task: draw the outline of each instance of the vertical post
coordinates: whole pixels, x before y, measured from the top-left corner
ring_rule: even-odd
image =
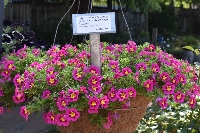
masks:
[[[4,13],[4,0],[0,0],[0,57],[2,54],[2,41],[3,27]]]
[[[100,41],[100,34],[90,34],[89,38],[90,40],[90,47],[91,61],[91,65],[96,66],[100,69],[98,70],[101,70],[101,56]]]
[[[157,28],[153,28],[152,31],[152,43],[155,45],[157,45]]]

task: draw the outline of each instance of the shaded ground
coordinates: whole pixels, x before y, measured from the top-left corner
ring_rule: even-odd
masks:
[[[14,109],[8,112],[9,111],[4,111],[4,114],[2,115],[0,115],[0,129],[2,132],[3,133],[44,133],[47,128],[47,125],[44,121],[41,112],[39,115],[35,115],[33,114],[29,115],[28,121],[26,122],[24,118],[19,114],[20,108],[18,107]]]

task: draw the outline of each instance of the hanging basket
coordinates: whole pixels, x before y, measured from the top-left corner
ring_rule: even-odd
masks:
[[[87,111],[81,112],[81,115],[79,119],[75,122],[71,122],[69,126],[65,127],[61,126],[56,128],[62,133],[133,133],[136,129],[140,121],[144,116],[146,112],[146,110],[148,106],[151,102],[151,100],[143,96],[138,96],[135,98],[131,98],[131,104],[130,108],[126,109],[116,109],[115,114],[116,112],[119,116],[119,118],[115,120],[113,120],[113,123],[109,130],[102,127],[96,126],[98,125],[91,124],[90,120],[88,118],[88,113]]]

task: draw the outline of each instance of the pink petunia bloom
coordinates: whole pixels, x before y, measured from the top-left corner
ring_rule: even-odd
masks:
[[[1,72],[1,76],[5,77],[3,78],[8,78],[10,76],[11,72],[11,70],[7,69],[6,69]]]
[[[195,108],[196,106],[197,101],[195,97],[190,97],[189,101],[189,105],[191,108]]]
[[[49,98],[49,97],[51,94],[52,93],[48,90],[44,90],[42,94],[42,98],[45,99]]]
[[[58,98],[56,104],[58,108],[58,110],[62,111],[67,110],[68,102],[68,100],[64,98]]]
[[[92,75],[88,80],[88,84],[92,86],[95,86],[100,85],[100,78],[98,76]]]
[[[128,89],[127,87],[127,91],[129,95],[129,97],[136,97],[137,93],[137,92],[133,87],[129,87]]]
[[[126,49],[129,53],[132,52],[136,52],[137,48],[138,47],[134,44],[130,44],[132,45],[128,45],[127,44]]]
[[[174,93],[174,101],[178,103],[183,103],[185,99],[185,94],[180,91],[176,91],[178,92]]]
[[[124,68],[122,68],[122,74],[126,76],[132,73],[132,70],[128,67]]]
[[[78,69],[74,68],[76,69],[73,69],[72,74],[73,78],[78,81],[81,81],[83,77],[83,76],[82,72],[79,72]]]
[[[154,84],[152,80],[149,79],[145,81],[143,85],[146,89],[148,91],[152,91],[153,90],[153,86]]]
[[[88,111],[89,114],[97,114],[98,113],[98,109],[89,108]]]
[[[111,59],[108,65],[112,70],[117,71],[119,70],[119,65],[118,61],[112,60]]]
[[[56,86],[58,82],[58,81],[55,75],[48,75],[46,78],[47,84],[52,86]]]
[[[161,98],[158,102],[159,106],[163,109],[167,108],[168,104],[168,99],[166,98]]]
[[[113,51],[115,49],[111,46],[106,46],[105,50],[109,53]]]
[[[117,93],[116,96],[117,97],[119,101],[123,101],[127,99],[129,95],[127,91],[127,89],[124,89],[120,88]]]
[[[107,108],[109,104],[109,98],[108,100],[107,96],[104,95],[101,99],[100,97],[100,104],[101,108]]]
[[[123,74],[121,72],[117,71],[114,75],[113,77],[116,79],[117,79],[123,76]]]
[[[23,80],[19,74],[15,75],[15,76],[13,80],[15,86],[18,87],[22,84]]]
[[[173,83],[169,82],[168,81],[165,85],[164,84],[162,88],[163,90],[165,95],[174,94],[175,86]]]
[[[90,85],[89,90],[95,94],[99,94],[102,90],[101,86],[99,85],[93,85],[95,86],[91,86]]]
[[[87,71],[88,72],[95,75],[100,75],[100,71],[98,67],[94,66],[90,66]]]
[[[33,62],[29,65],[33,68],[36,68],[39,64],[39,62]]]
[[[20,108],[20,115],[26,119],[27,122],[28,119],[28,115],[31,113],[25,108],[27,107],[23,106]]]
[[[103,124],[103,127],[106,129],[110,129],[111,125],[112,127],[113,121],[110,113],[108,113],[108,115],[106,119],[107,119],[106,123]]]
[[[130,40],[126,43],[129,45],[136,45],[136,42]]]
[[[152,63],[151,67],[152,71],[156,73],[160,71],[160,68],[157,63]]]
[[[14,95],[12,97],[13,101],[18,104],[25,101],[25,94],[22,92],[16,91]]]
[[[87,94],[88,92],[85,86],[81,86],[80,88],[80,92]]]
[[[47,112],[46,115],[47,124],[56,124],[56,116],[57,115],[53,114],[53,112]]]
[[[174,78],[172,78],[171,82],[175,85],[177,85],[179,83],[179,79],[176,77]]]
[[[136,72],[133,78],[137,83],[140,83],[139,78],[140,73],[138,72]]]
[[[69,126],[69,121],[66,116],[65,114],[57,114],[56,117],[56,124],[59,126]]]
[[[170,81],[170,75],[166,72],[164,72],[160,74],[160,77],[162,81],[166,82]]]
[[[67,52],[66,51],[61,49],[61,50],[58,51],[57,55],[61,57],[65,57],[67,54]]]
[[[67,91],[61,90],[59,93],[59,97],[62,98],[67,98],[68,96],[66,92]]]
[[[76,120],[80,117],[80,113],[76,110],[78,109],[72,108],[71,109],[67,109],[66,112],[66,116],[67,120],[75,122],[76,121],[78,121]]]
[[[35,48],[32,50],[32,54],[35,56],[39,56],[40,52],[40,50]]]
[[[156,47],[154,46],[156,45],[150,44],[149,46],[149,50],[152,51],[154,51]]]
[[[78,90],[70,89],[68,89],[68,101],[71,102],[76,102],[78,100],[79,92]]]
[[[109,100],[113,102],[117,100],[117,90],[115,88],[111,88],[109,92],[108,91],[108,96]]]
[[[25,89],[30,89],[34,87],[34,80],[33,79],[26,82],[25,83]]]
[[[136,70],[143,71],[145,71],[147,67],[147,66],[144,62],[140,62],[142,63],[136,64]]]
[[[95,96],[94,96],[90,98],[88,102],[88,104],[90,107],[90,109],[98,109],[100,104],[100,103],[99,99]]]
[[[54,67],[49,67],[46,71],[46,73],[52,75],[52,74],[56,74],[54,71]]]
[[[183,84],[186,84],[186,76],[183,74],[182,74],[178,75],[178,77],[179,81]]]
[[[3,107],[0,107],[0,114],[3,114],[4,110]]]
[[[10,70],[15,70],[16,68],[16,66],[14,66],[14,61],[12,60],[8,61],[7,61],[4,66],[4,69],[7,70],[7,69]]]

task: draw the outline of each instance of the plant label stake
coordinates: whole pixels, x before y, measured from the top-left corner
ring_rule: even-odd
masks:
[[[100,39],[100,34],[111,33],[116,33],[115,14],[114,12],[110,12],[106,13],[96,13],[78,14],[72,14],[73,33],[73,35],[79,35],[90,34],[89,38],[90,40],[90,47],[91,61],[91,65],[97,66],[99,69],[100,71],[101,69],[101,58]]]
[[[0,57],[2,53],[2,38],[3,30],[3,26],[4,12],[4,0],[0,0]]]

